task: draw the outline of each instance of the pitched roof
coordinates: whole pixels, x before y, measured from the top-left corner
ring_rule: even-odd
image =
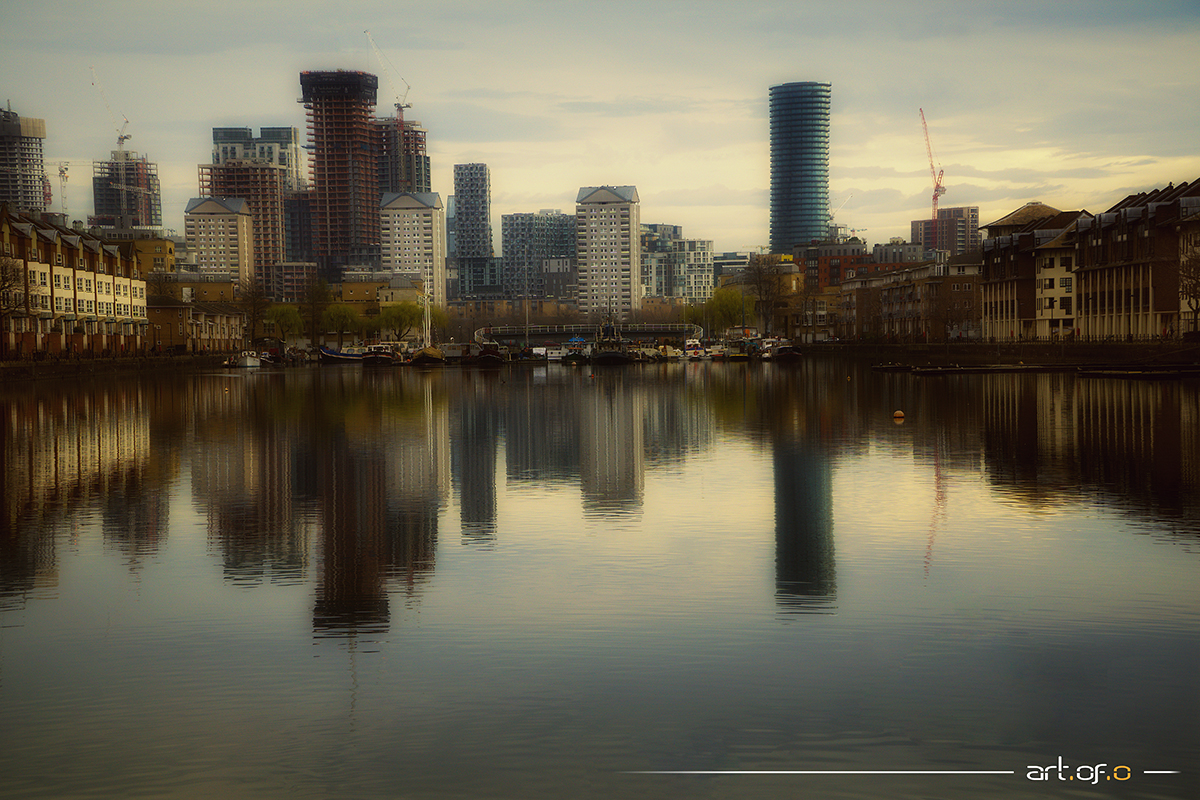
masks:
[[[640,202],[636,186],[600,186],[598,187],[582,187],[579,191],[576,203],[629,203]]]
[[[185,208],[185,213],[250,214],[247,201],[242,198],[197,197],[190,200]]]
[[[998,220],[979,227],[988,229],[1004,227],[1024,227],[1029,224],[1061,213],[1059,210],[1039,202],[1030,202]]]

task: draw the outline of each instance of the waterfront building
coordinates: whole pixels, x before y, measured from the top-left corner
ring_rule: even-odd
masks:
[[[133,151],[113,150],[109,161],[93,161],[93,186],[94,214],[88,218],[88,226],[113,228],[158,227],[162,226],[161,193],[157,164]]]
[[[445,236],[445,210],[439,194],[424,192],[388,193],[383,194],[381,202],[381,266],[395,275],[409,275],[420,279],[433,304],[441,306],[447,302],[445,266],[447,258]]]
[[[251,162],[277,166],[283,170],[282,182],[284,191],[299,191],[306,188],[308,182],[306,161],[298,130],[294,127],[262,127],[257,138],[250,127],[220,127],[212,129],[213,147],[211,164],[221,165],[233,162]]]
[[[48,210],[51,204],[49,183],[45,174],[43,143],[46,137],[45,120],[21,116],[10,110],[0,110],[0,202],[9,204],[16,210],[24,212],[38,212]]]
[[[505,293],[511,297],[547,297],[547,263],[575,260],[575,218],[556,209],[543,209],[536,213],[523,213],[503,215],[501,225],[503,264],[502,283]]]
[[[191,199],[185,209],[184,220],[186,245],[198,271],[227,271],[233,273],[239,281],[255,278],[255,262],[252,256],[254,239],[250,209],[247,201],[240,198],[199,197]]]
[[[988,233],[982,244],[982,273],[981,322],[984,337],[1000,340],[1030,339],[1035,335],[1036,329],[1038,247],[1053,241],[1087,212],[1075,211],[1064,212],[1039,202],[1031,202],[996,221],[984,226]]]
[[[306,109],[312,153],[311,175],[313,224],[312,233],[313,251],[320,275],[332,283],[339,280],[342,270],[349,266],[377,266],[379,262],[380,230],[379,195],[377,176],[376,129],[372,123],[378,80],[375,75],[354,71],[300,72],[301,100]]]
[[[1196,314],[1192,307],[1200,298],[1196,294],[1197,268],[1194,260],[1200,253],[1200,180],[1169,185],[1163,188],[1127,196],[1106,211],[1089,218],[1080,218],[1071,233],[1075,250],[1073,266],[1077,302],[1076,325],[1082,337],[1123,340],[1178,337],[1182,332],[1196,330]]]
[[[576,200],[576,246],[578,262],[578,300],[580,311],[596,319],[610,315],[625,321],[639,309],[642,293],[640,239],[640,199],[635,186],[581,187]]]
[[[494,255],[490,214],[491,210],[490,173],[487,164],[471,163],[454,165],[454,219],[455,223],[454,244],[458,271],[459,295],[463,297],[486,294],[496,294],[501,291],[498,264],[493,261]]]
[[[826,238],[829,219],[828,185],[831,84],[815,82],[793,82],[769,87],[770,146],[770,250],[776,254],[791,254],[796,245],[804,245]]]
[[[146,327],[146,282],[138,274],[134,261],[115,244],[107,243],[92,233],[68,228],[37,215],[21,215],[0,204],[0,259],[4,259],[6,281],[16,278],[0,294],[0,349],[5,353],[40,353],[53,355],[86,352],[99,355],[138,351],[143,346]]]

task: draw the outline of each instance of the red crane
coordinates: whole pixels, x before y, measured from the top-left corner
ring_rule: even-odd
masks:
[[[933,184],[931,230],[930,228],[931,249],[937,250],[938,197],[946,192],[945,188],[942,182],[944,171],[936,168],[931,146],[927,125],[922,109],[919,109],[927,150]]]

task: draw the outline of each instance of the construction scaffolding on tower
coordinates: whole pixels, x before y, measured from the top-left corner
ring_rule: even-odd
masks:
[[[311,72],[300,72],[303,103],[306,109],[308,135],[312,154],[310,183],[313,189],[313,247],[319,273],[327,279],[338,280],[343,269],[350,265],[377,267],[380,255],[380,225],[376,129],[372,121],[378,80],[375,75],[357,71]]]

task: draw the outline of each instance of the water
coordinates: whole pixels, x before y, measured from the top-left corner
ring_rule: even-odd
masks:
[[[0,567],[0,797],[494,798],[1061,797],[1182,798],[1200,795],[1195,764],[1200,748],[1200,391],[1195,383],[1007,375],[920,378],[816,359],[796,368],[738,364],[367,372],[347,367],[132,377],[8,387],[0,399],[5,474]]]

